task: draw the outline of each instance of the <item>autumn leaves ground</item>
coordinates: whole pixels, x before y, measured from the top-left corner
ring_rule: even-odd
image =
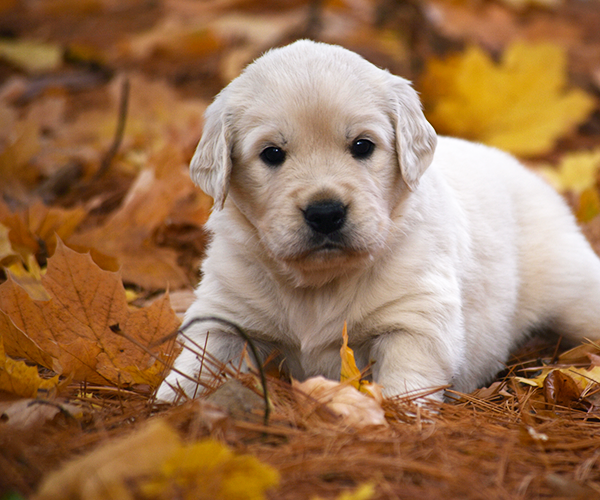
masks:
[[[329,403],[307,398],[271,373],[269,380],[271,414],[268,427],[263,426],[260,384],[255,376],[230,375],[243,383],[217,406],[202,399],[174,407],[154,404],[152,393],[177,346],[160,341],[180,323],[166,296],[185,297],[200,277],[197,269],[208,237],[202,229],[212,202],[190,182],[186,167],[202,129],[202,114],[213,95],[264,49],[306,36],[347,46],[397,74],[413,79],[425,103],[427,116],[442,133],[484,141],[515,153],[563,191],[596,250],[600,250],[600,104],[600,8],[597,3],[578,1],[471,2],[366,0],[319,2],[272,0],[183,1],[107,0],[22,2],[0,0],[0,471],[0,499],[32,498],[42,482],[73,459],[51,486],[75,498],[255,498],[307,499],[316,498],[499,498],[594,498],[600,495],[599,348],[593,344],[565,354],[557,340],[525,346],[493,385],[440,406],[419,408],[409,401],[383,401],[386,425],[366,429],[343,420]],[[104,470],[101,482],[85,483],[91,471]],[[246,410],[235,413],[234,399]]]

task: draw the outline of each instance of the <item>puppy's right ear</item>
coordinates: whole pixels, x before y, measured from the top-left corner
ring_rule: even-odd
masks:
[[[221,93],[206,110],[203,133],[190,164],[191,178],[203,191],[214,199],[214,210],[222,209],[228,192],[232,166],[232,135],[230,121],[226,112],[225,98]]]

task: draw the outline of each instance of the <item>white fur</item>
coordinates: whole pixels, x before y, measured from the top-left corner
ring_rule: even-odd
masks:
[[[339,378],[342,325],[347,320],[350,341],[361,369],[373,361],[373,377],[389,396],[451,383],[459,391],[471,391],[502,369],[510,351],[536,326],[553,326],[574,341],[600,337],[600,262],[576,226],[574,219],[559,195],[509,155],[482,145],[437,136],[422,114],[417,95],[407,81],[379,69],[353,53],[336,46],[300,41],[259,58],[219,94],[207,111],[205,130],[191,165],[192,177],[216,202],[207,226],[215,234],[202,268],[204,276],[185,320],[212,314],[233,321],[249,332],[263,351],[276,346],[292,376],[298,379],[320,374],[333,379]],[[313,200],[339,199],[349,207],[347,223],[343,226],[344,249],[316,251],[301,210]],[[187,334],[223,362],[240,356],[244,342],[219,324],[195,324]],[[196,385],[173,370],[158,391],[159,400],[173,400],[176,385],[192,396]],[[276,168],[265,165],[258,155],[268,145],[286,149],[286,162]],[[369,138],[376,146],[370,159],[356,160],[348,150],[355,138]],[[196,378],[200,364],[194,353],[186,349],[175,362],[176,369]]]

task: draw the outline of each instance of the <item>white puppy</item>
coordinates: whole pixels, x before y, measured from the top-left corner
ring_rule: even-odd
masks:
[[[578,229],[568,207],[552,189],[505,152],[456,139],[438,137],[422,113],[417,95],[407,81],[380,69],[344,48],[301,40],[289,46],[267,52],[226,87],[207,110],[204,133],[191,164],[192,177],[216,202],[206,227],[213,233],[195,303],[188,309],[186,320],[211,314],[240,324],[264,351],[276,347],[292,377],[299,379],[320,374],[333,379],[339,378],[342,328],[345,320],[360,369],[372,362],[372,375],[388,396],[449,384],[459,391],[471,391],[502,369],[510,351],[535,327],[550,325],[573,340],[600,337],[600,261]],[[221,361],[239,358],[245,342],[221,324],[195,324],[187,334]],[[173,400],[178,386],[191,397],[197,385],[173,370],[156,394],[160,400]],[[201,363],[193,352],[185,349],[174,364],[177,370],[196,378]]]

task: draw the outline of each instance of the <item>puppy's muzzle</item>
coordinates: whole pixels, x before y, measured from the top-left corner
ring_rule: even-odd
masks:
[[[337,231],[341,230],[346,221],[347,207],[339,201],[333,200],[325,200],[309,204],[302,212],[306,223],[313,231],[322,235],[331,235]]]

